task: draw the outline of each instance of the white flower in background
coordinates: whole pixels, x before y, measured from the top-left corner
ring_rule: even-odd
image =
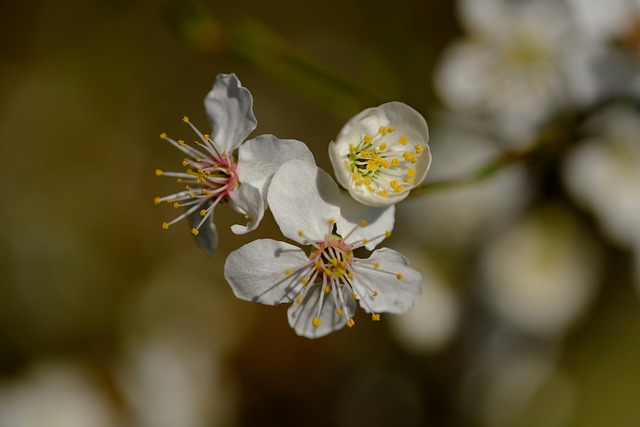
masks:
[[[452,283],[439,271],[441,266],[428,256],[425,250],[414,248],[403,248],[402,252],[409,255],[413,267],[424,276],[421,284],[422,294],[411,311],[402,316],[394,317],[390,323],[391,329],[401,345],[418,352],[433,352],[443,348],[451,341],[457,329],[461,316],[459,303]]]
[[[571,39],[566,37],[571,27],[571,16],[565,3],[555,0],[529,0],[521,1],[499,0],[461,0],[460,7],[462,22],[469,36],[447,48],[435,75],[436,88],[445,104],[454,111],[485,118],[517,146],[526,144],[541,124],[557,109],[577,101],[582,102],[590,99],[593,95],[592,80],[585,64],[590,56],[581,44],[571,43]]]
[[[640,0],[567,0],[571,8],[582,40],[597,50],[597,56],[594,60],[592,66],[600,91],[604,95],[629,94],[640,95]]]
[[[512,221],[522,210],[531,194],[531,189],[528,185],[526,170],[521,164],[504,168],[490,177],[474,184],[464,185],[430,194],[426,197],[417,197],[409,199],[397,207],[398,224],[395,235],[418,240],[431,249],[464,250],[477,246],[479,240],[493,235]],[[448,125],[436,127],[433,131],[434,141],[438,141],[431,148],[433,154],[438,160],[430,170],[428,180],[437,182],[443,180],[454,180],[471,174],[499,156],[502,151],[494,141],[479,133]],[[425,221],[425,212],[428,212],[428,221]]]
[[[581,203],[595,213],[606,233],[618,243],[629,247],[640,242],[640,143],[638,139],[640,132],[640,113],[629,106],[614,106],[593,118],[587,127],[592,135],[576,145],[567,155],[563,171],[564,182],[570,193]]]
[[[408,196],[410,190],[421,183],[426,175],[431,162],[431,156],[428,144],[429,139],[428,128],[425,118],[412,108],[402,102],[389,102],[378,107],[366,109],[348,121],[335,140],[329,146],[329,154],[338,183],[348,190],[352,197],[361,203],[370,206],[388,206],[402,200]]]
[[[175,141],[163,133],[160,137],[168,141],[186,156],[181,164],[186,168],[183,172],[164,172],[158,169],[155,175],[172,177],[185,186],[181,191],[162,197],[155,197],[155,204],[166,202],[177,208],[184,208],[184,212],[169,222],[162,223],[164,229],[185,218],[189,219],[191,231],[204,251],[211,255],[215,252],[217,245],[217,234],[213,220],[214,209],[220,202],[229,202],[234,209],[245,216],[248,225],[235,224],[231,228],[234,233],[243,234],[256,228],[262,219],[266,207],[265,201],[269,180],[278,167],[288,160],[297,159],[314,162],[312,154],[302,142],[294,140],[281,140],[271,135],[262,135],[245,142],[246,137],[255,129],[257,122],[252,110],[253,100],[250,91],[243,87],[235,74],[220,74],[204,102],[213,131],[212,135],[203,134],[185,117],[184,122],[190,125],[200,139],[189,145],[181,140]]]
[[[377,321],[381,312],[401,314],[411,309],[420,293],[421,274],[409,267],[406,258],[394,250],[385,248],[374,251],[368,259],[357,257],[353,252],[362,246],[372,251],[377,244],[390,235],[394,220],[394,207],[372,208],[361,205],[341,193],[332,178],[314,165],[296,159],[283,165],[273,177],[268,196],[268,200],[272,213],[284,236],[310,248],[308,253],[291,244],[268,239],[256,240],[231,253],[225,263],[224,274],[236,296],[242,299],[270,305],[293,303],[288,311],[289,324],[299,336],[318,338],[346,326],[353,326],[357,303]]]
[[[617,105],[609,108],[595,117],[588,123],[587,128],[591,135],[578,143],[567,155],[563,170],[564,183],[571,195],[580,203],[594,213],[605,233],[617,243],[631,249],[635,253],[636,285],[640,290],[640,144],[638,140],[640,133],[640,114],[633,106]]]
[[[73,427],[114,427],[123,425],[115,409],[115,405],[109,399],[109,391],[100,388],[101,384],[93,377],[92,373],[66,362],[43,362],[32,367],[16,380],[9,382],[0,382],[0,425],[10,427],[56,426]]]
[[[536,212],[498,237],[486,250],[482,258],[482,269],[487,287],[483,293],[489,305],[506,321],[527,332],[546,337],[556,337],[562,335],[584,312],[593,298],[599,278],[601,258],[597,247],[569,212],[557,206],[548,206]]]

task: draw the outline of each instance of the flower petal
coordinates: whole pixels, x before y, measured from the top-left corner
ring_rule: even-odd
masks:
[[[236,234],[244,234],[257,228],[264,215],[265,207],[265,202],[258,188],[246,183],[239,186],[238,189],[230,194],[230,199],[235,210],[244,215],[248,222],[246,225],[235,224],[231,226],[232,232]]]
[[[203,223],[198,230],[198,234],[194,237],[200,247],[208,256],[212,256],[216,252],[218,244],[217,230],[213,221],[213,213],[212,211],[210,218]],[[195,228],[203,219],[198,210],[188,215],[188,220],[191,228]],[[211,203],[210,201],[205,205],[203,205],[202,209],[206,209]]]
[[[253,99],[250,91],[242,86],[236,75],[232,74],[219,74],[213,87],[204,100],[205,108],[212,127],[212,138],[222,150],[230,153],[242,143],[257,126],[257,121],[252,111]]]
[[[411,309],[422,292],[420,283],[423,277],[419,272],[408,266],[408,260],[398,252],[387,248],[383,248],[373,252],[369,259],[356,262],[352,266],[354,273],[354,285],[360,298],[361,306],[365,311],[377,313],[383,312],[395,314],[403,314]],[[378,292],[375,297],[372,291]]]
[[[344,327],[349,319],[355,313],[356,309],[355,303],[352,298],[346,298],[346,301],[348,313],[337,314],[336,310],[337,308],[331,295],[323,294],[322,287],[317,285],[310,287],[304,298],[300,303],[294,302],[287,312],[289,323],[297,335],[309,338],[319,338]],[[323,295],[323,304],[319,317],[317,311],[320,295]],[[317,316],[321,323],[317,327],[313,325],[313,319]]]
[[[300,286],[299,275],[292,273],[295,269],[308,264],[309,260],[301,249],[289,244],[269,239],[259,239],[245,245],[229,254],[225,262],[224,271],[225,278],[238,298],[249,301],[270,305],[274,305],[291,301],[295,296],[294,289]]]
[[[337,232],[342,236],[348,236],[347,243],[353,243],[365,239],[369,241],[365,246],[368,250],[372,250],[383,240],[388,236],[385,235],[393,230],[395,219],[395,205],[384,207],[373,207],[367,206],[355,201],[351,196],[345,193],[341,193],[341,216],[336,220]],[[367,224],[363,226],[363,221]]]
[[[302,244],[309,244],[309,241],[320,242],[332,231],[332,221],[336,221],[340,215],[339,200],[340,194],[337,186],[330,176],[316,166],[301,160],[293,160],[284,164],[273,176],[268,193],[267,200],[274,217],[284,236]]]
[[[293,139],[279,139],[272,135],[261,135],[246,142],[240,146],[238,154],[237,172],[241,183],[248,183],[259,189],[261,194],[266,198],[266,190],[274,173],[278,170],[278,168],[289,160],[298,159],[305,161],[311,164],[316,164],[312,153],[304,143]]]

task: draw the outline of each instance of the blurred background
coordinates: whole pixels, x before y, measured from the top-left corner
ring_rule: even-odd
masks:
[[[640,43],[640,3],[634,0],[463,0],[451,2],[408,0],[377,4],[362,1],[282,2],[31,0],[0,3],[0,427],[59,426],[63,427],[346,426],[547,427],[640,426],[640,341],[640,189],[640,117],[638,106]],[[176,182],[154,176],[154,169],[179,170],[182,156],[157,135],[193,138],[181,118],[185,114],[204,132],[208,125],[202,102],[218,73],[234,72],[252,93],[259,132],[307,142],[321,168],[331,171],[326,148],[352,114],[387,101],[404,101],[424,114],[430,126],[433,163],[424,189],[398,206],[394,236],[384,244],[403,252],[424,276],[422,296],[411,313],[370,323],[361,313],[357,326],[314,341],[296,336],[286,323],[286,306],[269,307],[236,300],[221,273],[227,253],[256,238],[281,236],[268,213],[258,231],[238,237],[228,229],[238,216],[224,206],[215,211],[221,246],[211,259],[201,253],[184,223],[163,231],[160,224],[176,215],[169,205],[154,206],[152,198],[176,192]]]

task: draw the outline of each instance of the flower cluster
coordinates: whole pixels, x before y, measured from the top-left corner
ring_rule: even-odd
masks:
[[[380,242],[391,235],[395,219],[395,204],[408,196],[410,190],[422,182],[431,163],[426,120],[415,110],[403,103],[393,102],[365,110],[350,120],[328,148],[338,182],[349,192],[343,192],[328,174],[316,166],[313,156],[303,142],[264,134],[245,141],[257,124],[252,108],[253,99],[234,74],[218,75],[212,90],[205,99],[205,107],[212,126],[212,134],[203,134],[185,116],[184,120],[199,138],[191,145],[162,133],[161,137],[183,153],[182,172],[156,171],[156,175],[174,177],[183,188],[173,194],[155,198],[156,204],[166,202],[183,211],[172,220],[161,225],[165,229],[185,218],[189,222],[191,232],[206,253],[212,256],[217,247],[217,234],[213,219],[215,206],[226,202],[246,217],[246,225],[235,224],[231,229],[234,233],[241,234],[255,230],[269,207],[283,235],[308,249],[269,239],[254,240],[228,255],[224,268],[224,275],[235,295],[242,299],[270,305],[291,303],[288,313],[289,325],[301,336],[317,338],[346,326],[353,327],[357,304],[377,322],[381,313],[402,314],[411,309],[421,292],[421,274],[410,267],[407,258],[388,247],[373,251]],[[367,258],[361,258],[359,248],[374,252]]]

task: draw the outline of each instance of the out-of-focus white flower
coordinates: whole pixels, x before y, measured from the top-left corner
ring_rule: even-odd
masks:
[[[636,242],[640,242],[640,145],[638,137],[640,133],[640,114],[630,107],[616,106],[608,109],[593,119],[590,123],[593,135],[575,146],[567,155],[563,171],[563,176],[566,187],[576,199],[595,213],[607,234],[617,242],[626,246],[631,246]]]
[[[582,44],[571,44],[566,34],[571,27],[571,17],[565,3],[554,0],[527,0],[523,1],[495,0],[464,0],[460,3],[462,20],[468,31],[468,37],[456,43],[446,50],[435,75],[436,88],[447,105],[456,111],[485,117],[516,145],[527,143],[539,125],[559,108],[577,101],[583,101],[593,96],[584,62]]]
[[[113,427],[121,425],[115,412],[104,393],[100,390],[97,383],[83,370],[70,364],[48,362],[31,368],[22,379],[0,384],[0,425],[10,427],[30,427],[37,426],[60,427]]]
[[[248,89],[244,88],[234,74],[220,74],[204,102],[213,131],[213,135],[203,134],[184,116],[184,122],[190,125],[200,139],[191,146],[180,140],[176,141],[162,133],[161,138],[168,141],[185,155],[182,166],[186,168],[184,172],[167,172],[157,169],[156,175],[176,178],[178,183],[185,184],[182,191],[162,197],[155,197],[155,203],[168,202],[175,208],[185,208],[184,212],[171,221],[162,223],[164,229],[185,218],[191,223],[191,231],[206,254],[212,255],[217,247],[217,234],[213,219],[214,208],[221,202],[229,202],[234,209],[243,214],[248,222],[245,226],[237,224],[230,227],[235,234],[243,234],[256,228],[262,219],[266,207],[265,202],[269,180],[278,167],[288,160],[299,158],[314,163],[312,154],[302,142],[294,140],[281,140],[271,135],[261,135],[248,141],[244,141],[258,124],[252,111],[253,99]],[[237,149],[237,163],[234,156]]]
[[[520,165],[513,165],[480,182],[436,192],[427,196],[411,198],[397,207],[398,220],[397,234],[410,234],[412,239],[418,239],[431,248],[470,248],[479,240],[492,235],[500,229],[504,228],[522,208],[530,195],[525,168]],[[460,178],[475,171],[500,155],[500,150],[495,143],[478,133],[447,125],[434,129],[434,140],[438,143],[432,145],[432,152],[439,161],[435,162],[429,173],[429,181],[436,181]]]
[[[600,272],[600,252],[574,218],[562,208],[550,205],[535,213],[500,236],[483,254],[482,267],[487,288],[483,293],[488,304],[504,319],[521,329],[534,334],[549,337],[561,336],[586,310],[594,295]]]
[[[363,246],[371,250],[386,237],[390,235],[394,220],[394,207],[376,208],[367,207],[342,194],[330,176],[315,166],[296,159],[283,165],[273,177],[268,197],[272,213],[284,236],[306,246],[311,246],[309,254],[290,244],[269,239],[256,240],[231,253],[227,259],[224,270],[225,276],[236,296],[242,299],[270,305],[293,303],[288,311],[289,324],[298,335],[313,338],[321,337],[345,326],[353,326],[357,301],[377,321],[381,312],[401,314],[411,309],[420,293],[421,274],[409,267],[407,259],[396,251],[385,248],[374,251],[368,259],[356,257],[353,251]]]
[[[488,337],[484,337],[482,350],[477,348],[470,364],[471,368],[465,379],[463,394],[465,412],[471,413],[475,424],[490,427],[501,427],[517,425],[526,425],[532,411],[535,415],[536,425],[557,427],[566,425],[575,407],[576,391],[575,385],[569,376],[557,368],[558,350],[555,346],[542,346],[520,340],[509,331],[496,330]],[[543,402],[547,403],[544,411],[536,413],[536,401],[540,401],[540,396],[544,396]]]
[[[640,24],[640,0],[608,0],[604,2],[600,0],[567,0],[575,15],[575,19],[583,34],[587,36],[592,41],[599,41],[612,42],[616,40],[620,40],[625,34],[630,35],[633,31],[634,27]]]
[[[620,94],[640,95],[640,0],[610,0],[605,2],[597,0],[568,0],[576,23],[576,36],[584,45],[589,46],[593,53],[590,63],[586,64],[593,76],[598,96],[614,96]]]
[[[177,250],[159,262],[151,278],[135,290],[122,312],[119,350],[114,370],[116,383],[123,399],[129,409],[132,425],[138,427],[197,427],[217,425],[233,425],[237,396],[234,376],[230,371],[223,373],[223,356],[233,351],[244,336],[250,316],[243,312],[241,305],[223,286],[221,275],[213,275],[205,269],[184,269],[185,265],[193,261],[184,251]]]
[[[421,183],[426,175],[431,162],[431,156],[428,144],[429,138],[428,127],[424,117],[412,108],[402,102],[389,102],[378,107],[366,109],[348,121],[335,140],[329,146],[329,154],[338,183],[347,189],[353,198],[368,206],[386,206],[399,202],[408,196],[410,190]]]
[[[436,351],[446,345],[453,336],[459,323],[460,307],[451,285],[445,281],[433,262],[427,259],[423,251],[415,250],[408,250],[403,247],[402,251],[409,256],[412,261],[412,266],[423,275],[422,286],[422,294],[411,311],[402,316],[398,316],[391,319],[390,326],[400,343],[407,347],[421,352],[430,351]]]

